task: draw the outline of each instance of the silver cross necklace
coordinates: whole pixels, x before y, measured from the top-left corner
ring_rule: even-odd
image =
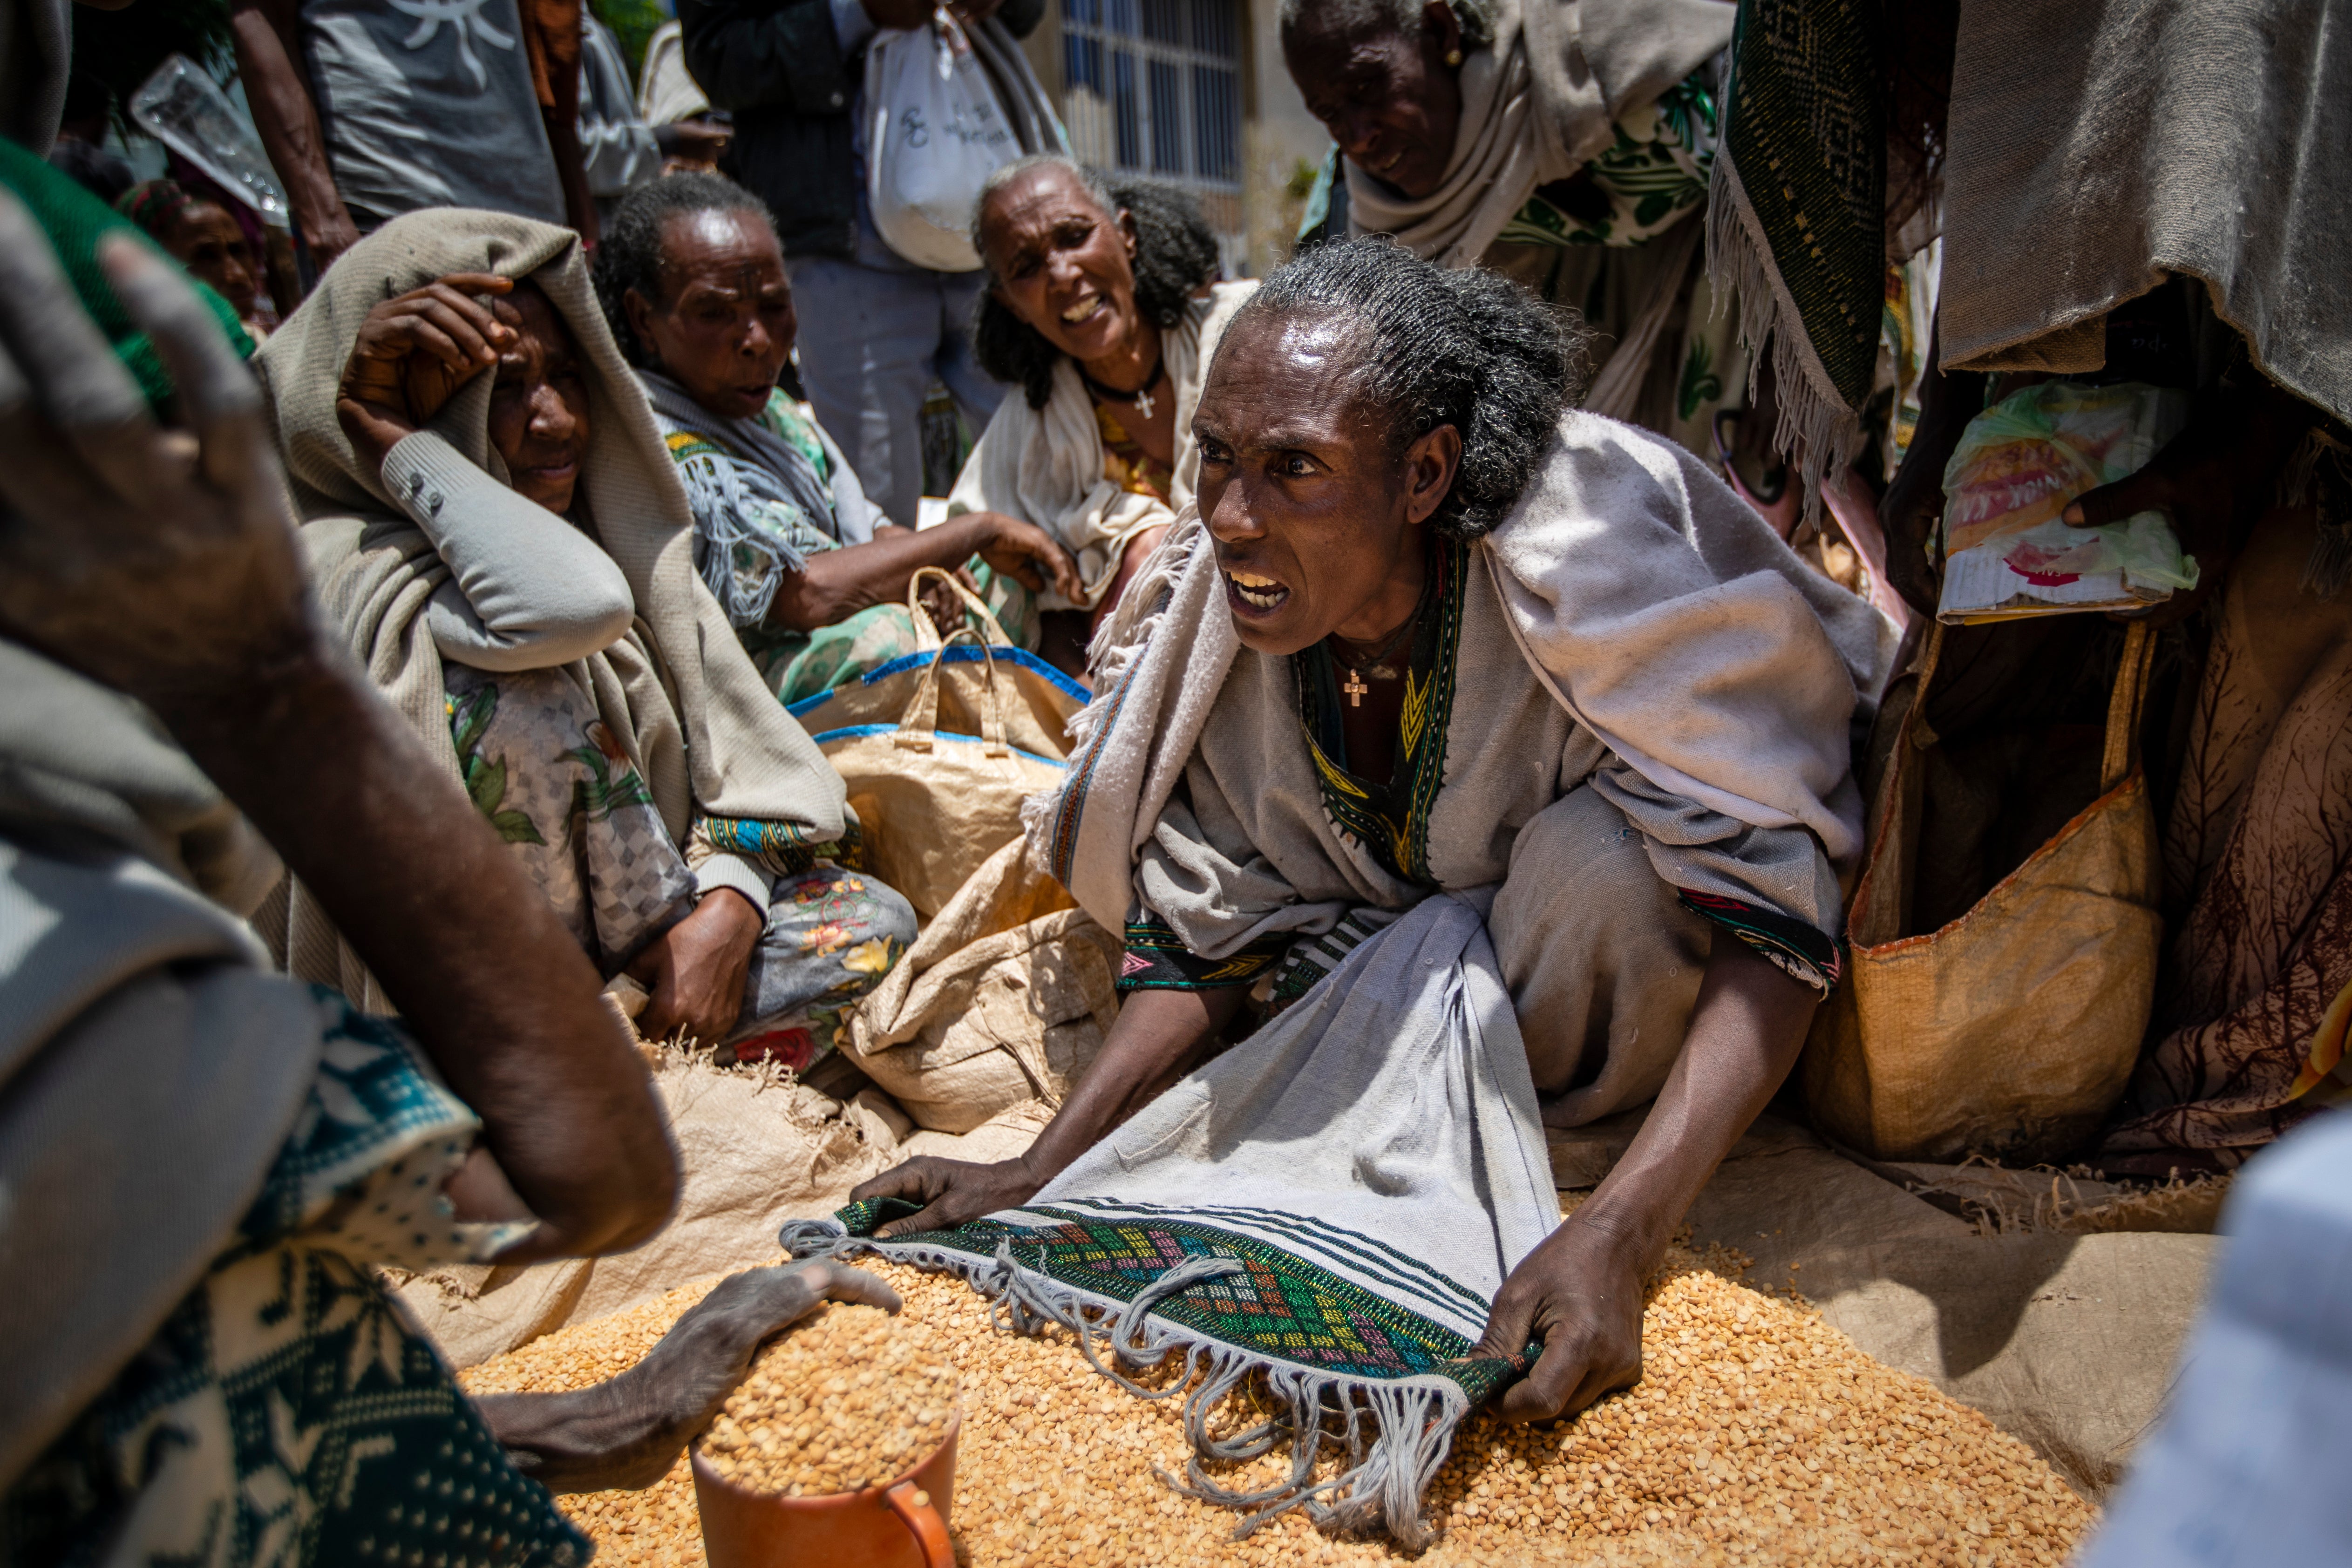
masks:
[[[1155,366],[1143,386],[1131,392],[1110,388],[1098,382],[1087,372],[1083,365],[1077,367],[1081,378],[1097,402],[1114,403],[1129,401],[1142,419],[1150,420],[1154,414],[1157,400],[1150,394],[1164,378],[1164,356]]]

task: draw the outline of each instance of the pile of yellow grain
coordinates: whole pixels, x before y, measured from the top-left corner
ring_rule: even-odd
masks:
[[[916,1336],[898,1333],[890,1314],[865,1305],[827,1303],[793,1330],[765,1346],[698,1446],[718,1475],[749,1490],[791,1497],[823,1496],[886,1485],[924,1459],[945,1437],[956,1403],[956,1374],[938,1357],[919,1353]]]
[[[1516,1428],[1476,1416],[1464,1425],[1428,1500],[1443,1539],[1420,1561],[1434,1568],[1451,1564],[2062,1563],[2095,1513],[2022,1444],[1923,1382],[1873,1361],[1798,1304],[1756,1292],[1679,1253],[1652,1288],[1644,1324],[1644,1382],[1568,1424]],[[1181,1474],[1188,1453],[1177,1400],[1140,1401],[1096,1375],[1063,1332],[1031,1340],[990,1332],[984,1305],[958,1280],[878,1264],[907,1302],[895,1328],[917,1354],[953,1366],[963,1394],[953,1525],[967,1568],[1275,1563],[1386,1564],[1404,1558],[1385,1540],[1328,1541],[1294,1514],[1234,1542],[1234,1514],[1170,1492],[1152,1469]],[[627,1365],[708,1287],[708,1281],[618,1315],[562,1332],[465,1375],[475,1392],[576,1386]],[[690,1475],[682,1460],[655,1489],[564,1499],[565,1510],[599,1542],[599,1564],[701,1564]],[[1223,1478],[1226,1484],[1287,1467],[1276,1454]]]

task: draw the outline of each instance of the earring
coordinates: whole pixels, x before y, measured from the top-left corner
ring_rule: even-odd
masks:
[[[1449,67],[1459,67],[1463,62],[1464,57],[1462,52],[1458,47],[1448,51],[1444,58],[1444,63]]]

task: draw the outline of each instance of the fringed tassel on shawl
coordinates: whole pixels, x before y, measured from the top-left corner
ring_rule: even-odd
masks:
[[[1811,344],[1804,324],[1775,266],[1727,145],[1719,149],[1714,160],[1706,220],[1707,271],[1718,311],[1727,297],[1738,300],[1738,334],[1750,350],[1747,393],[1753,403],[1769,341],[1778,412],[1772,448],[1790,459],[1802,486],[1804,527],[1818,529],[1826,513],[1822,489],[1828,476],[1853,464],[1865,442],[1859,417],[1836,392]]]
[[[1199,1283],[1244,1270],[1239,1260],[1202,1257],[1176,1265],[1127,1303],[1105,1300],[1019,1264],[1008,1239],[989,1260],[948,1249],[847,1236],[834,1220],[787,1223],[779,1239],[794,1259],[845,1258],[868,1252],[924,1268],[955,1272],[989,1303],[992,1326],[1034,1335],[1050,1322],[1070,1331],[1092,1368],[1139,1398],[1164,1399],[1187,1391],[1183,1419],[1192,1451],[1183,1480],[1154,1471],[1172,1490],[1213,1504],[1247,1511],[1233,1534],[1237,1541],[1294,1509],[1328,1531],[1359,1531],[1382,1527],[1405,1549],[1417,1552],[1434,1539],[1422,1513],[1422,1499],[1450,1451],[1451,1437],[1470,1406],[1459,1387],[1436,1378],[1404,1382],[1337,1377],[1260,1357],[1150,1316],[1151,1307]],[[1255,1373],[1279,1415],[1240,1432],[1220,1436],[1209,1430],[1212,1415]],[[1243,1492],[1222,1486],[1205,1467],[1262,1458],[1286,1440],[1293,1446],[1289,1476],[1271,1486]],[[1160,1389],[1146,1388],[1125,1374],[1159,1368],[1181,1352],[1183,1372]],[[1318,1482],[1312,1472],[1327,1444],[1347,1453],[1341,1473]]]

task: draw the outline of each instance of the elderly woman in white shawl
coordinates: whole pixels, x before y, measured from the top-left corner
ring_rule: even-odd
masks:
[[[1006,584],[990,595],[1007,628],[1034,650],[1045,633],[1037,612],[1080,612],[1069,640],[1045,644],[1048,656],[1075,667],[1076,651],[1117,605],[1124,586],[1192,495],[1199,467],[1189,428],[1218,331],[1252,285],[1213,285],[1219,264],[1214,238],[1188,196],[1162,184],[1090,171],[1058,154],[1028,157],[996,172],[982,189],[972,233],[991,276],[973,329],[981,365],[1023,394],[1004,399],[968,460],[949,500],[949,515],[1004,514],[1041,526],[1076,559],[1080,590],[1033,598]]]
[[[1339,145],[1318,192],[1328,233],[1386,234],[1444,267],[1487,266],[1580,311],[1609,342],[1583,405],[1667,434],[1703,455],[1713,449],[1712,414],[1746,380],[1730,313],[1715,310],[1701,273],[1703,221],[1722,87],[1712,61],[1730,42],[1736,7],[1715,0],[1284,0],[1279,17],[1285,60],[1307,105]]]
[[[725,1051],[805,1064],[830,1043],[838,1015],[884,974],[914,935],[913,912],[894,891],[838,863],[856,830],[839,777],[763,685],[693,565],[693,521],[644,397],[605,328],[575,235],[500,214],[443,208],[402,217],[353,247],[273,340],[263,370],[320,596],[366,667],[467,790],[608,979],[625,973],[651,993],[639,1025],[653,1039],[682,1032]],[[365,971],[298,885],[289,916],[289,967],[373,1000]]]
[[[1862,847],[1849,727],[1892,662],[1892,633],[1867,606],[1814,574],[1727,487],[1680,448],[1568,406],[1575,342],[1558,314],[1492,273],[1443,271],[1383,241],[1318,246],[1269,278],[1227,329],[1192,423],[1202,458],[1200,493],[1110,628],[1098,695],[1065,785],[1033,823],[1032,846],[1096,918],[1126,926],[1125,1006],[1086,1079],[1026,1156],[993,1166],[917,1159],[855,1195],[922,1198],[929,1207],[881,1234],[933,1228],[1017,1205],[1203,1054],[1254,996],[1277,1007],[1305,995],[1369,934],[1438,891],[1482,904],[1548,1124],[1565,1127],[1656,1100],[1631,1150],[1592,1197],[1508,1277],[1478,1354],[1511,1355],[1536,1337],[1548,1348],[1503,1410],[1528,1418],[1579,1407],[1638,1375],[1641,1281],[1716,1165],[1780,1085],[1840,967],[1839,868]]]

